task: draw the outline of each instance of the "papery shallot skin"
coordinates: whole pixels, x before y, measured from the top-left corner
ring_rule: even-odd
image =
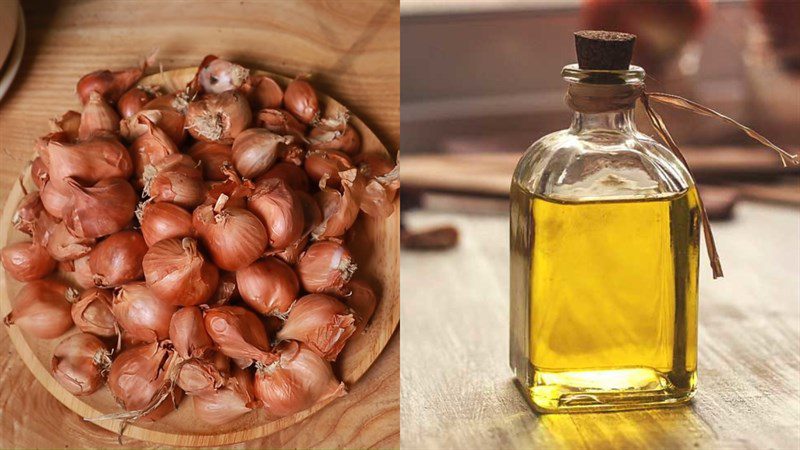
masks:
[[[71,328],[73,324],[70,312],[70,303],[68,299],[74,299],[77,293],[62,282],[44,279],[30,282],[23,286],[11,302],[12,310],[4,319],[5,325],[15,325],[27,333],[41,339],[51,339],[61,336]]]
[[[292,268],[282,261],[274,257],[266,257],[236,272],[237,287],[241,296],[249,306],[258,312],[265,315],[281,315],[287,312],[297,297],[299,290],[299,281]]]
[[[276,348],[279,358],[274,364],[262,369],[257,369],[254,384],[255,397],[261,401],[268,416],[272,418],[286,417],[309,408],[317,403],[345,395],[346,391],[345,385],[337,380],[329,363],[307,347],[295,341],[285,341]]]
[[[345,286],[352,276],[357,268],[348,249],[341,244],[331,241],[321,241],[311,245],[300,258],[296,267],[299,278],[304,289],[309,292],[316,293],[325,293],[335,295],[343,295],[347,293]]]
[[[212,392],[198,395],[193,398],[195,415],[201,420],[212,425],[219,425],[230,422],[261,406],[261,402],[255,399],[252,375],[249,371],[235,367],[232,376],[228,378],[222,387]]]
[[[18,281],[31,281],[43,278],[55,270],[57,263],[49,254],[45,248],[38,244],[31,242],[17,242],[4,247],[1,254],[2,264],[8,274]]]
[[[200,100],[189,103],[186,115],[186,127],[191,135],[199,140],[224,144],[231,144],[238,135],[248,128],[252,120],[252,112],[246,98],[240,93],[236,91],[227,91],[222,93],[209,95]]]
[[[282,179],[264,179],[256,184],[255,190],[248,199],[248,209],[254,213],[266,227],[269,237],[270,248],[277,250],[283,250],[294,242],[302,237],[304,226],[304,213],[302,199]]]
[[[120,178],[103,179],[90,187],[81,186],[76,180],[69,178],[67,182],[71,202],[64,207],[63,212],[64,222],[71,233],[77,237],[90,238],[96,238],[112,234],[125,228],[133,220],[138,198],[133,188],[127,181]]]
[[[285,90],[283,99],[285,108],[303,123],[310,124],[314,122],[319,116],[320,107],[318,99],[312,86],[305,79],[297,78],[290,82]]]
[[[207,332],[222,353],[233,359],[246,360],[269,364],[275,360],[275,356],[271,354],[269,340],[263,324],[255,314],[244,308],[236,306],[222,306],[206,310],[204,317],[205,327]]]
[[[174,410],[173,397],[177,405],[183,395],[183,391],[176,387],[172,387],[171,378],[175,369],[174,365],[176,361],[174,352],[163,345],[153,342],[128,349],[119,354],[114,360],[109,371],[107,382],[110,390],[117,403],[127,411],[136,411],[141,413],[151,410],[153,411],[140,417],[146,420],[156,420]]]
[[[149,343],[163,340],[169,337],[169,327],[172,316],[177,309],[174,305],[161,300],[142,282],[127,283],[116,290],[112,304],[112,310],[117,321],[124,331],[127,338],[135,342],[142,342]]]
[[[156,203],[148,203],[140,208],[140,215],[139,219],[143,236],[148,246],[152,246],[163,239],[173,238],[194,237],[195,233],[192,223],[192,217],[191,213],[177,205],[166,202],[160,202]]]
[[[214,263],[223,270],[234,271],[247,266],[260,257],[264,252],[268,244],[268,237],[267,232],[260,220],[252,213],[242,208],[226,207],[219,212],[215,212],[213,205],[204,205],[195,209],[193,216],[193,224],[201,241],[209,252]]]
[[[61,341],[56,347],[51,362],[51,372],[58,383],[73,395],[82,396],[91,394],[98,390],[105,382],[103,374],[111,363],[109,350],[103,342],[92,334],[84,333],[79,333],[70,336]]]
[[[230,366],[228,357],[218,352],[210,358],[194,358],[181,362],[179,373],[177,379],[177,384],[186,394],[191,396],[211,393],[222,387],[230,374]]]
[[[169,336],[177,354],[184,359],[206,357],[213,349],[215,345],[206,331],[201,310],[197,307],[191,306],[187,306],[176,311],[172,316],[169,329]]]
[[[312,350],[328,361],[335,361],[348,340],[356,330],[355,319],[352,313],[347,306],[338,300],[330,296],[322,294],[310,294],[298,299],[293,306],[282,328],[277,334],[277,338],[281,340],[294,340],[302,342]]]
[[[71,315],[75,324],[81,331],[104,337],[111,337],[116,336],[119,330],[112,309],[113,294],[111,290],[97,288],[93,287],[82,292],[75,303],[71,305]]]
[[[196,305],[206,302],[216,291],[219,279],[218,269],[199,251],[196,240],[186,237],[161,240],[149,249],[144,257],[143,264],[144,274],[149,288],[162,300],[171,304],[187,306]]]
[[[94,283],[100,287],[117,287],[128,282],[136,281],[143,278],[142,262],[148,248],[142,235],[139,231],[125,230],[111,235],[96,245],[89,255],[89,264],[92,271]]]

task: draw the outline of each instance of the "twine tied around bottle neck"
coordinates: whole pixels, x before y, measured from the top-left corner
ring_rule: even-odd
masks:
[[[682,163],[690,176],[695,179],[691,169],[671,135],[663,119],[653,108],[651,102],[655,102],[686,110],[701,115],[718,118],[738,128],[754,140],[778,153],[784,166],[789,163],[800,164],[799,156],[785,151],[754,130],[723,114],[705,106],[673,94],[646,92],[644,84],[609,84],[571,83],[566,94],[566,103],[573,110],[583,113],[599,113],[619,111],[634,108],[637,100],[641,102],[652,126],[669,149]],[[714,278],[723,277],[723,271],[706,210],[698,189],[698,200],[706,246]]]

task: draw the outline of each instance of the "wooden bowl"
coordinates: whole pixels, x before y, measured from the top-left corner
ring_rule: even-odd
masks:
[[[385,220],[375,220],[362,213],[354,227],[354,237],[347,242],[359,267],[355,275],[368,281],[376,290],[379,300],[375,314],[369,327],[364,333],[352,337],[334,365],[337,374],[349,387],[357,382],[378,356],[399,323],[399,205],[396,201],[394,214]],[[235,421],[219,426],[211,426],[195,419],[191,399],[186,397],[177,410],[156,422],[135,422],[124,428],[123,435],[142,440],[177,446],[215,446],[236,443],[266,436],[303,420],[325,406],[326,402],[294,415],[271,421],[266,418],[263,410],[256,410]],[[51,375],[50,364],[54,347],[64,337],[76,332],[75,328],[58,339],[46,340],[30,337],[15,326],[9,326],[7,330],[19,355],[40,383],[63,404],[86,419],[121,411],[106,387],[89,396],[76,397],[65,390]],[[5,204],[0,225],[0,246],[30,238],[11,227],[11,219],[23,194],[19,182],[12,190]],[[140,84],[160,85],[171,92],[183,88],[195,73],[195,67],[170,71],[146,77]],[[3,317],[11,311],[10,300],[23,285],[0,271],[0,311]],[[364,152],[388,152],[375,135],[360,119],[351,116],[351,123],[361,133]],[[320,100],[330,112],[344,107],[333,99],[318,93]],[[103,420],[95,423],[109,430],[119,433],[122,423],[116,420]],[[289,78],[261,71],[252,72],[270,76],[285,86]],[[26,172],[26,188],[34,186]]]

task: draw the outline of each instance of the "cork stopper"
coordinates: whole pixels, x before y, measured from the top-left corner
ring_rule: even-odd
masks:
[[[631,60],[636,36],[628,33],[605,31],[582,30],[574,33],[579,68],[585,70],[628,70]]]

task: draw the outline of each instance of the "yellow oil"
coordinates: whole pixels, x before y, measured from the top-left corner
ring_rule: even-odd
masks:
[[[621,201],[562,202],[533,196],[515,185],[512,194],[512,321],[511,362],[535,409],[541,412],[632,409],[688,402],[694,392],[696,381],[697,323],[697,285],[699,230],[699,212],[694,188],[673,196]]]

